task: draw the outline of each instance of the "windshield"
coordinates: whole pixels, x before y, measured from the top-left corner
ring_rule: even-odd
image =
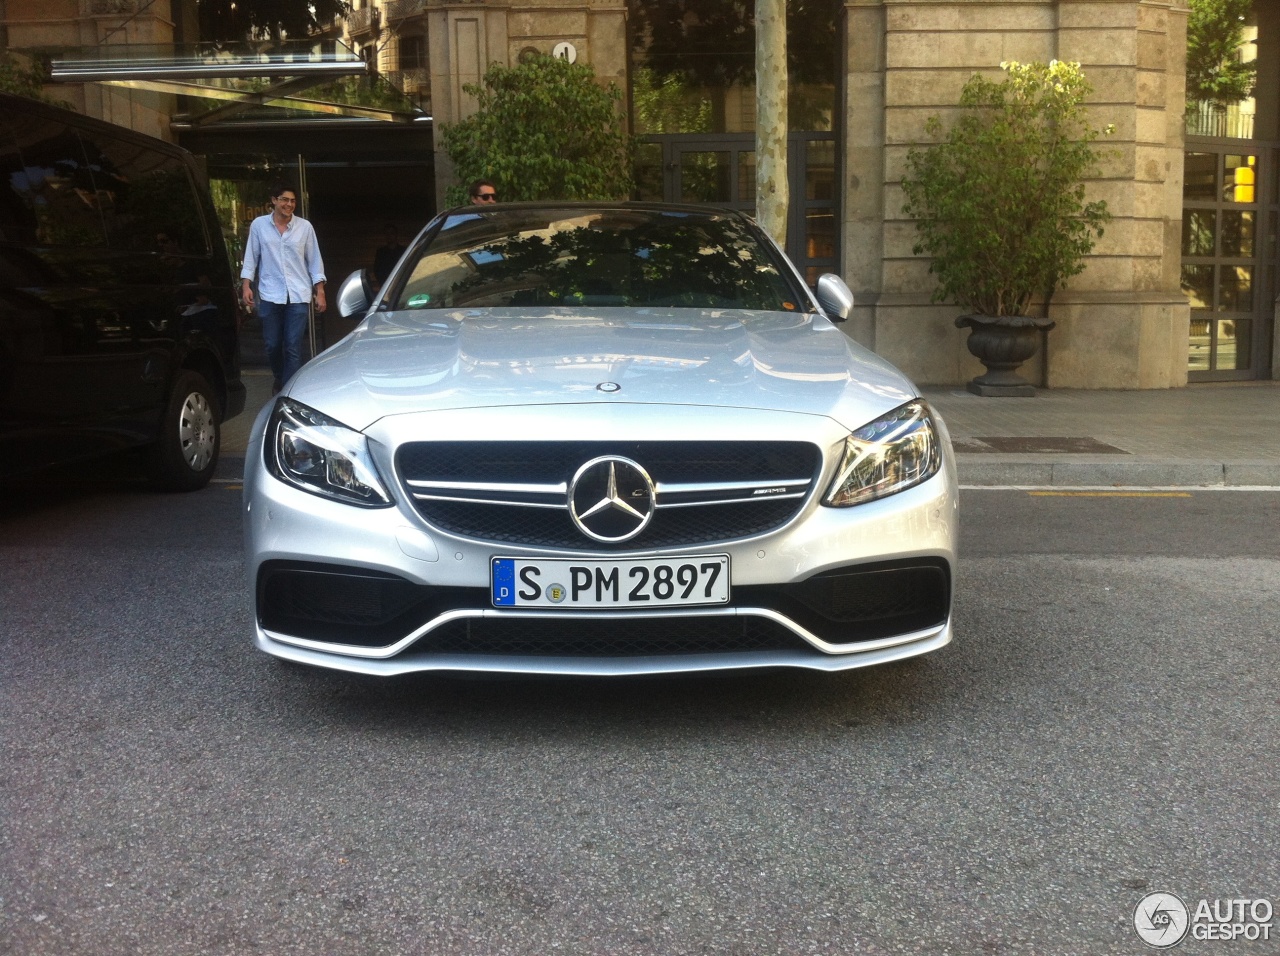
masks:
[[[725,214],[629,208],[591,209],[529,207],[453,213],[421,252],[393,303],[396,310],[548,306],[599,307],[725,308],[780,311],[804,310],[807,306],[799,290],[781,271],[773,252],[760,241],[743,220]]]

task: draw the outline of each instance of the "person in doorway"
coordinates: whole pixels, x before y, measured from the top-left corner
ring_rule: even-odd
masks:
[[[497,202],[498,197],[496,187],[489,179],[476,179],[468,188],[471,204],[482,205]]]
[[[376,250],[373,267],[373,276],[375,287],[379,290],[405,250],[404,244],[399,241],[398,229],[394,224],[388,223],[385,227],[385,244]]]
[[[284,182],[273,185],[270,192],[272,211],[255,219],[250,226],[241,273],[243,298],[247,311],[256,308],[253,284],[256,277],[258,287],[256,307],[262,322],[262,332],[269,364],[274,375],[273,394],[279,392],[301,365],[302,343],[309,321],[309,305],[313,298],[318,314],[326,311],[324,270],[315,232],[310,223],[295,214],[298,193],[297,188]]]

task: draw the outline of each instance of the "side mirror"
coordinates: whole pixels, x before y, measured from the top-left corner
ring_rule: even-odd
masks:
[[[834,322],[842,322],[847,320],[854,305],[854,297],[847,285],[839,276],[830,273],[819,276],[815,292],[818,303],[829,319]]]
[[[347,277],[340,285],[337,298],[338,313],[344,318],[351,319],[359,317],[368,310],[373,298],[373,289],[365,269],[360,269]]]

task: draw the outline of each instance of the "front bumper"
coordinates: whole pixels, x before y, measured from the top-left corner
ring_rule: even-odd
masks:
[[[493,607],[488,597],[491,557],[546,554],[536,549],[474,541],[432,529],[407,500],[387,509],[362,509],[319,498],[278,481],[263,468],[260,450],[263,415],[255,427],[245,467],[246,564],[259,649],[301,663],[376,676],[435,671],[607,676],[776,667],[834,671],[872,665],[934,651],[951,640],[950,608],[958,526],[955,469],[949,453],[941,472],[914,489],[851,508],[823,508],[814,494],[795,520],[773,533],[715,545],[645,551],[642,555],[730,554],[731,605],[654,611],[518,610]],[[754,424],[753,435],[795,434],[795,421],[778,421]],[[836,425],[818,442],[834,449],[846,433]],[[819,488],[829,482],[831,465],[823,470]]]

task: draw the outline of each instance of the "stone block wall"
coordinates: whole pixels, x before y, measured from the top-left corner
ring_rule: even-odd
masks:
[[[1099,141],[1106,153],[1098,179],[1088,185],[1089,198],[1105,198],[1114,218],[1081,273],[1053,297],[1051,314],[1058,323],[1039,362],[1046,386],[1088,388],[1164,388],[1186,384],[1189,307],[1179,288],[1186,0],[846,0],[848,59],[846,65],[844,271],[858,301],[848,332],[924,384],[958,384],[983,371],[964,346],[967,331],[953,328],[959,307],[929,302],[934,285],[926,260],[913,254],[916,226],[903,216],[901,183],[908,149],[928,141],[924,126],[930,115],[953,116],[962,85],[976,72],[1000,79],[999,62],[1061,59],[1080,62],[1094,89],[1089,108],[1097,125],[1115,124],[1116,134]]]
[[[132,44],[168,45],[174,42],[174,25],[170,0],[31,0],[6,0],[0,8],[12,50],[76,48],[91,48],[103,45]],[[80,112],[160,138],[171,141],[170,120],[175,101],[171,95],[122,89],[102,84],[53,84],[46,89],[51,96],[68,101]]]

